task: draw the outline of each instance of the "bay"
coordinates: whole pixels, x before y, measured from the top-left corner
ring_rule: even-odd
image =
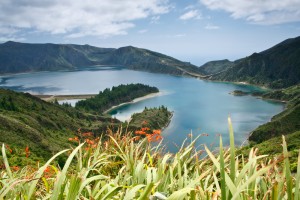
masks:
[[[1,76],[0,87],[36,94],[51,94],[55,95],[64,94],[94,94],[106,88],[110,88],[121,84],[134,83],[141,83],[158,87],[160,91],[160,95],[131,104],[127,104],[111,111],[112,115],[121,120],[127,120],[134,112],[140,112],[146,107],[156,107],[162,105],[167,106],[169,110],[174,111],[174,115],[170,124],[163,132],[164,141],[168,150],[175,153],[184,139],[192,132],[194,137],[201,134],[198,145],[205,144],[209,146],[218,145],[218,135],[222,134],[225,146],[229,144],[227,117],[231,116],[235,133],[235,140],[237,145],[241,145],[246,142],[250,132],[260,125],[269,121],[271,117],[280,112],[284,109],[284,104],[277,102],[267,101],[250,96],[235,96],[228,94],[234,90],[253,91],[259,91],[263,89],[253,86],[228,83],[205,81],[193,78],[181,77],[128,70],[121,67],[107,67],[95,69],[76,71],[43,72]]]

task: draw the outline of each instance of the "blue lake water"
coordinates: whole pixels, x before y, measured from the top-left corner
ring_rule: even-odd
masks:
[[[138,102],[131,104],[124,105],[113,111],[113,115],[122,120],[129,118],[132,113],[143,111],[144,107],[151,107],[163,105],[167,106],[169,110],[174,111],[174,115],[170,124],[163,132],[164,140],[169,151],[174,152],[178,149],[177,145],[179,145],[192,130],[193,136],[204,133],[209,135],[200,137],[198,144],[206,143],[207,145],[218,144],[218,134],[222,134],[223,140],[226,145],[229,144],[227,118],[229,114],[232,118],[235,134],[236,144],[240,145],[245,142],[250,132],[260,125],[269,121],[272,116],[280,112],[284,109],[284,105],[280,103],[262,100],[251,96],[235,96],[228,94],[234,90],[242,90],[247,91],[262,90],[253,86],[241,85],[226,83],[205,81],[193,78],[179,77],[168,75],[127,70],[123,68],[113,68],[107,67],[102,69],[94,70],[59,72],[44,72],[12,75],[0,77],[0,87],[9,88],[17,91],[30,92],[36,94],[93,94],[110,87],[128,83],[142,83],[158,87],[161,92],[160,95]]]

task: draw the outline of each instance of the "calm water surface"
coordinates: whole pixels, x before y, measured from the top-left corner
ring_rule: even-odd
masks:
[[[234,90],[242,90],[246,91],[261,90],[257,87],[225,83],[211,82],[190,78],[180,77],[127,70],[122,68],[113,68],[107,67],[100,70],[91,70],[67,72],[45,72],[4,76],[0,77],[0,87],[9,88],[18,91],[24,91],[36,94],[93,94],[110,87],[128,83],[142,83],[158,87],[161,92],[158,96],[135,103],[122,106],[110,113],[121,120],[125,120],[129,118],[131,114],[142,111],[146,107],[151,107],[163,105],[167,106],[169,110],[174,111],[174,115],[170,124],[163,132],[164,140],[169,151],[174,152],[178,149],[176,144],[180,144],[192,130],[193,136],[207,132],[208,136],[202,136],[199,141],[199,145],[203,143],[209,145],[218,144],[218,134],[222,134],[225,145],[229,143],[227,121],[228,115],[231,115],[234,127],[236,143],[239,145],[246,141],[249,133],[258,126],[269,121],[272,116],[284,110],[284,104],[274,102],[261,100],[251,96],[233,96],[228,93]]]

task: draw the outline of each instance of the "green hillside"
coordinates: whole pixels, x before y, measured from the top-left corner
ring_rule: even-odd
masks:
[[[214,80],[228,81],[239,82],[249,82],[247,83],[274,88],[283,88],[294,85],[300,83],[300,37],[295,37],[297,38],[288,39],[282,42],[267,50],[263,51],[259,53],[255,53],[250,56],[235,61],[233,66],[229,68],[225,71],[211,76],[209,79]]]
[[[72,47],[72,45],[41,44],[29,44],[13,42],[8,42],[0,45],[0,73],[17,73],[21,72],[42,71],[46,71],[67,70],[74,69],[78,67],[94,65],[94,62],[87,57],[84,53]]]
[[[273,117],[271,121],[267,123],[260,126],[251,133],[249,140],[256,143],[259,143],[277,136],[290,134],[300,130],[300,85],[296,85],[294,86],[280,90],[276,90],[263,95],[262,97],[266,99],[274,99],[279,100],[288,101],[287,108],[286,110]]]
[[[47,71],[68,70],[81,69],[87,67],[103,65],[117,65],[127,67],[128,69],[139,70],[158,73],[163,73],[177,75],[199,76],[200,71],[197,67],[189,63],[183,62],[171,57],[155,52],[148,50],[130,46],[117,49],[111,48],[102,48],[86,45],[62,44],[32,44],[13,42],[12,41],[0,44],[0,73],[14,73],[38,71]]]
[[[222,60],[212,61],[206,63],[199,68],[200,72],[206,75],[210,75],[222,72],[226,70],[234,65],[234,63],[226,59]]]
[[[123,65],[128,67],[129,69],[146,71],[158,73],[164,73],[176,75],[190,75],[195,76],[199,75],[199,69],[195,66],[189,63],[180,61],[169,56],[164,55],[156,52],[145,49],[130,46],[126,47],[123,47],[116,50],[111,53],[103,62],[107,64],[118,65]]]
[[[27,146],[30,146],[31,153],[33,154],[31,158],[41,159],[48,158],[63,148],[68,148],[70,145],[67,138],[75,136],[79,127],[83,131],[91,130],[98,134],[102,132],[101,127],[106,127],[113,121],[109,118],[83,113],[71,107],[66,107],[56,104],[46,102],[29,94],[19,93],[7,90],[0,89],[0,139],[0,143],[6,143],[12,148],[23,149]]]
[[[44,101],[27,93],[20,93],[4,89],[0,89],[0,144],[5,143],[8,149],[12,149],[14,153],[10,160],[14,163],[20,165],[24,165],[25,154],[24,150],[27,146],[30,147],[30,162],[39,161],[50,158],[56,152],[74,145],[73,141],[72,143],[67,139],[76,137],[81,138],[81,133],[91,132],[95,138],[107,133],[108,129],[112,130],[117,129],[122,125],[128,127],[127,123],[122,123],[106,114],[102,114],[103,110],[107,109],[114,105],[130,101],[135,98],[144,96],[150,93],[158,92],[157,88],[139,84],[131,84],[129,85],[122,85],[105,90],[99,93],[96,97],[89,99],[80,101],[75,108],[67,104],[61,105]],[[170,121],[169,111],[164,107],[157,109],[149,109],[145,117],[145,112],[139,115],[138,119],[134,119],[128,130],[133,131],[139,129],[142,125],[139,120],[146,120],[151,124],[156,125],[152,128],[161,129]],[[148,120],[150,114],[152,119]]]

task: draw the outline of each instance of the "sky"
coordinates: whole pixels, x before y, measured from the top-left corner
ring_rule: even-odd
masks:
[[[128,45],[153,50],[199,66],[209,61],[224,59],[235,60],[269,48],[286,39],[300,36],[300,0],[0,0],[0,42],[15,41],[30,43],[58,43],[87,44],[100,47],[112,47],[117,48]]]

